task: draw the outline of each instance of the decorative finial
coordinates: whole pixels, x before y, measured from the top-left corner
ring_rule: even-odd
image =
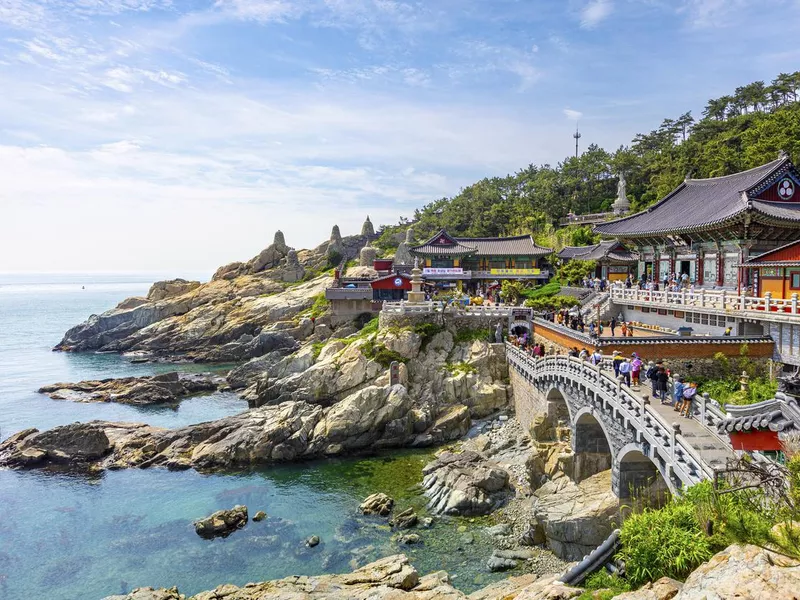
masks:
[[[789,157],[787,152],[783,149],[782,148],[779,152],[778,157],[780,159],[786,159]]]

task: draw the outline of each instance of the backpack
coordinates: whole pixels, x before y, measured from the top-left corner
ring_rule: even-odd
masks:
[[[651,380],[656,378],[657,368],[658,367],[653,366],[648,369],[646,373],[646,377]]]
[[[690,386],[687,386],[683,391],[683,398],[690,400],[696,395],[697,390],[698,389]]]

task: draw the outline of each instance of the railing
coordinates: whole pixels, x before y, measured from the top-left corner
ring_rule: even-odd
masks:
[[[571,224],[603,222],[613,213],[606,212],[604,213],[594,213],[590,214],[574,215],[560,219],[560,224],[564,225]]]
[[[421,303],[410,303],[406,301],[393,302],[385,301],[382,306],[382,310],[391,313],[411,314],[441,312],[446,309],[448,313],[458,313],[467,316],[479,316],[508,317],[512,310],[530,310],[522,307],[506,305],[502,304],[498,305],[470,305],[450,304],[446,305],[442,302],[438,301],[428,301]]]
[[[325,292],[327,300],[372,300],[373,296],[373,291],[371,287],[361,288],[355,287],[357,288],[327,288]]]
[[[727,290],[711,290],[707,289],[691,290],[685,289],[677,292],[642,290],[633,288],[613,287],[611,291],[611,299],[617,303],[629,303],[668,306],[672,308],[693,308],[717,311],[729,314],[735,312],[746,312],[755,315],[760,314],[765,316],[775,313],[782,315],[796,316],[800,314],[798,307],[798,294],[794,293],[790,299],[773,299],[768,291],[764,297],[754,297],[741,295]]]
[[[715,470],[703,460],[688,440],[683,437],[678,426],[667,423],[662,416],[651,407],[648,399],[636,395],[602,368],[573,357],[563,356],[548,356],[538,359],[528,355],[508,342],[506,346],[508,362],[528,379],[549,375],[569,378],[591,388],[600,399],[604,407],[610,406],[614,415],[621,416],[626,428],[631,423],[639,433],[637,440],[645,440],[664,460],[668,460],[673,472],[684,485],[688,486],[714,477]],[[670,479],[665,473],[665,479],[670,483]],[[708,407],[704,419],[708,418]]]

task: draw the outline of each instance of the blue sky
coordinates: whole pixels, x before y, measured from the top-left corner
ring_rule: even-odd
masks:
[[[0,205],[0,271],[36,271],[210,271],[222,263],[248,259],[271,241],[274,230],[282,228],[290,245],[306,248],[326,239],[334,222],[347,234],[357,232],[366,213],[377,223],[392,223],[417,207],[485,176],[503,175],[532,163],[555,163],[573,152],[572,132],[579,118],[583,146],[593,142],[611,150],[688,109],[698,116],[708,99],[731,92],[736,86],[800,68],[798,0],[431,0],[424,2],[392,0],[0,0]]]

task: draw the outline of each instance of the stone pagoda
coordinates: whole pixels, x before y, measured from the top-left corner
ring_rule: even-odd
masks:
[[[411,281],[412,291],[408,292],[407,296],[409,304],[420,304],[425,302],[425,294],[422,290],[423,281],[422,274],[422,270],[419,268],[418,259],[414,261],[414,266],[411,272]]]

